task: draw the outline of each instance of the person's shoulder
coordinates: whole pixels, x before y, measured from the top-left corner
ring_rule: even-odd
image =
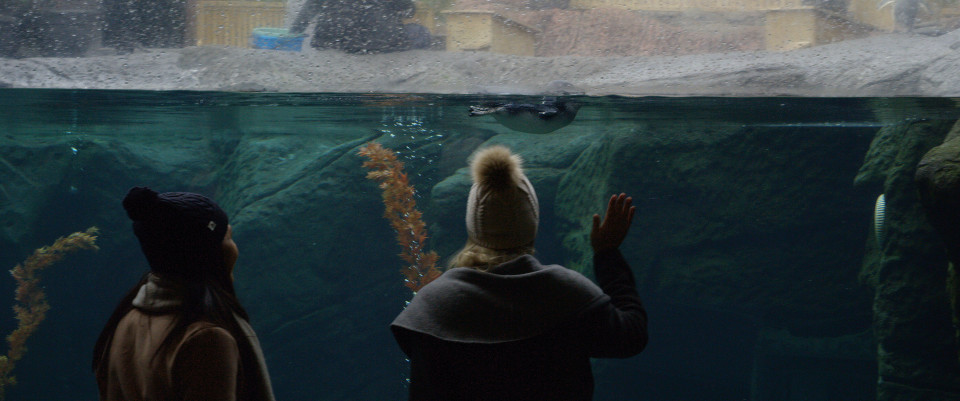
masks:
[[[220,372],[228,376],[234,374],[239,362],[239,349],[236,339],[223,327],[204,322],[195,322],[188,326],[187,331],[173,355],[172,376],[176,378],[194,377],[198,374],[211,375],[217,375],[212,372]]]
[[[592,290],[596,285],[588,278],[580,272],[558,264],[543,264],[535,257],[531,255],[525,255],[512,262],[521,264],[525,266],[524,268],[535,274],[555,280],[575,285],[580,285]]]
[[[198,321],[189,325],[186,330],[182,341],[184,346],[191,345],[200,345],[209,346],[212,344],[219,344],[222,346],[237,348],[237,344],[236,339],[229,331],[222,327],[208,322]]]
[[[581,273],[575,270],[555,264],[549,265],[542,265],[541,271],[550,276],[558,285],[572,289],[576,289],[589,297],[598,297],[603,295],[603,291],[591,280]]]
[[[579,281],[585,280],[590,281],[587,277],[578,271],[561,265],[555,264],[551,264],[547,265],[540,265],[539,270],[550,273],[550,274],[569,279]]]

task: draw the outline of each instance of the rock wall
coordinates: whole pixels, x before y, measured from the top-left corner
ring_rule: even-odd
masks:
[[[901,123],[883,128],[876,136],[856,181],[858,185],[877,188],[884,193],[886,201],[885,239],[878,244],[875,237],[865,259],[863,276],[874,288],[874,329],[878,343],[877,348],[879,371],[878,400],[956,400],[960,395],[960,367],[956,361],[957,348],[946,291],[947,260],[942,241],[928,222],[920,203],[914,177],[918,162],[928,150],[941,143],[954,121],[905,120],[899,115],[886,116]],[[910,102],[896,99],[883,102]],[[889,110],[890,103],[882,106]]]
[[[960,229],[958,216],[960,209],[960,178],[958,166],[960,155],[960,124],[954,124],[943,143],[935,147],[925,154],[918,165],[915,177],[921,202],[926,213],[929,223],[935,228],[941,239],[950,263],[947,270],[947,294],[953,313],[953,326],[960,340],[960,281],[958,281],[956,266],[960,265],[960,250],[957,246],[960,242]]]

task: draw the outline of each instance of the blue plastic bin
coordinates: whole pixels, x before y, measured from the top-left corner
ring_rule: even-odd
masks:
[[[262,27],[260,28],[255,28],[252,33],[252,47],[259,49],[265,49],[291,51],[301,51],[303,41],[306,36],[305,34],[291,34],[288,29],[280,28],[270,28]]]

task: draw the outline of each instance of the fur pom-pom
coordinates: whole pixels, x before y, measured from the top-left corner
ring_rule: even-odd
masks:
[[[480,151],[475,155],[471,164],[471,171],[474,182],[483,187],[492,189],[505,188],[518,184],[522,179],[523,174],[522,169],[522,160],[519,156],[512,154],[508,148],[504,146],[494,146]]]
[[[150,219],[150,217],[155,215],[159,199],[159,194],[148,187],[133,187],[127,194],[122,203],[130,219],[134,221],[142,221]]]

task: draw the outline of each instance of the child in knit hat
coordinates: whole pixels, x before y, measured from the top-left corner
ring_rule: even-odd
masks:
[[[557,265],[543,265],[532,256],[539,219],[537,195],[522,169],[522,160],[501,145],[479,151],[471,163],[472,183],[466,211],[467,245],[453,257],[450,270],[420,290],[391,326],[394,336],[411,361],[409,400],[592,400],[593,377],[589,360],[595,357],[629,357],[640,353],[647,344],[647,314],[636,292],[633,274],[618,248],[626,236],[635,210],[626,194],[611,196],[604,219],[594,214],[591,236],[597,285],[579,273]]]

